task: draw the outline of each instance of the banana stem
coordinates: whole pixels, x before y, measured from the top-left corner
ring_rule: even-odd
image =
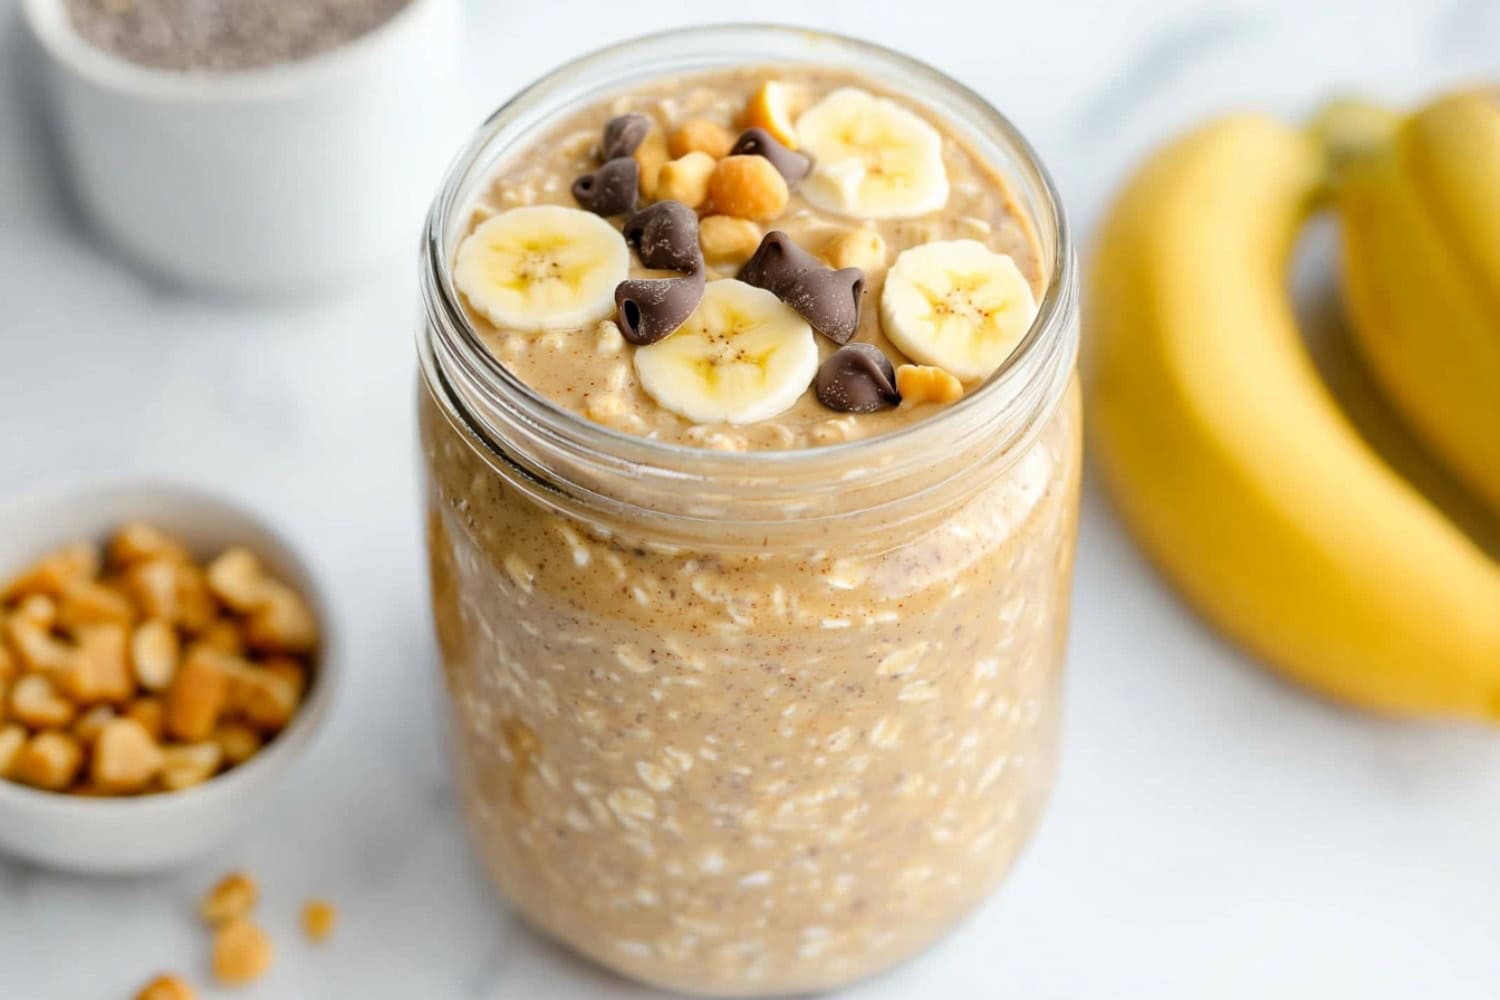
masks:
[[[1402,116],[1393,110],[1360,98],[1337,98],[1325,105],[1307,125],[1307,131],[1324,149],[1328,177],[1333,181],[1346,166],[1390,142],[1402,120]]]

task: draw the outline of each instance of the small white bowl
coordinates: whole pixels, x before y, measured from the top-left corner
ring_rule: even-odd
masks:
[[[310,570],[281,533],[235,504],[201,489],[151,481],[127,481],[36,493],[0,503],[0,580],[24,569],[29,562],[61,544],[86,538],[102,540],[122,522],[136,517],[150,521],[182,539],[202,558],[234,544],[245,544],[259,555],[269,570],[306,597],[323,633],[307,696],[293,721],[250,760],[199,786],[182,791],[116,799],[80,797],[37,790],[0,779],[0,849],[44,866],[78,872],[120,874],[163,869],[192,861],[250,823],[276,787],[278,781],[324,727],[337,690],[340,669],[330,608]]]
[[[456,143],[463,113],[457,84],[460,47],[455,0],[412,0],[388,22],[365,36],[305,60],[242,71],[184,72],[140,66],[97,47],[76,33],[62,0],[25,0],[26,23],[44,53],[60,143],[79,198],[96,227],[131,258],[179,283],[237,296],[301,294],[356,275],[404,251],[414,252],[424,210]]]

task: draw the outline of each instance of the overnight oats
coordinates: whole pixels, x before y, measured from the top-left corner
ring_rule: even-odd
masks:
[[[905,57],[846,39],[780,29],[739,27],[671,33],[609,49],[542,80],[494,116],[457,166],[433,210],[425,256],[421,410],[434,612],[451,712],[456,791],[481,858],[506,897],[531,921],[598,962],[640,979],[695,993],[772,994],[830,987],[883,969],[929,943],[992,891],[1029,837],[1053,778],[1080,464],[1074,261],[1052,187],[1019,136],[979,98]]]

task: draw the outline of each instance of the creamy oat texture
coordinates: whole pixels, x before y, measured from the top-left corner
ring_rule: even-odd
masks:
[[[525,383],[559,405],[614,428],[667,441],[731,451],[807,447],[871,436],[941,411],[932,405],[853,416],[826,410],[809,389],[795,407],[773,419],[746,426],[695,424],[657,405],[640,387],[627,346],[610,320],[583,334],[575,331],[543,334],[497,329],[469,308],[468,317],[495,355]],[[876,84],[847,74],[818,72],[780,73],[757,68],[669,82],[574,113],[506,166],[474,211],[473,226],[505,209],[538,203],[577,207],[569,189],[574,178],[598,168],[595,153],[605,121],[628,110],[648,113],[667,131],[676,123],[706,117],[731,127],[750,94],[769,74],[791,81],[808,105],[839,87],[854,85],[879,93]],[[1029,221],[1015,206],[1003,180],[962,143],[944,130],[944,156],[951,188],[946,211],[914,220],[858,221],[815,209],[794,190],[786,211],[774,221],[756,224],[762,233],[778,228],[810,252],[819,253],[831,239],[850,231],[871,230],[884,237],[887,266],[902,249],[936,240],[973,239],[1012,256],[1039,295],[1043,282],[1042,265]],[[856,340],[876,344],[897,366],[907,360],[881,332],[877,307],[886,269],[867,269],[865,303]],[[738,266],[709,264],[708,279],[733,277]],[[649,271],[633,260],[633,277],[659,276],[666,272]],[[826,358],[837,346],[819,336],[819,347]]]
[[[561,513],[526,496],[499,460],[426,391],[421,396],[422,438],[429,476],[429,542],[435,618],[451,705],[457,792],[480,855],[503,894],[530,920],[588,956],[628,975],[685,991],[755,996],[827,988],[882,970],[928,944],[992,891],[1027,841],[1053,777],[1080,463],[1078,389],[1071,385],[1031,445],[1002,468],[973,468],[973,485],[904,532],[877,531],[858,514],[757,553],[734,523],[724,524],[724,544],[690,551],[666,547],[629,525]],[[591,393],[614,392],[657,437],[726,448],[709,436],[736,433],[734,448],[781,448],[876,433],[913,417],[909,410],[854,417],[823,412],[811,397],[771,424],[695,431],[638,393],[626,363],[581,362],[579,337],[527,343],[479,324],[499,357],[558,404],[581,411]],[[1037,277],[1036,249],[991,176],[953,147],[949,167],[955,193],[944,216],[880,227],[894,246],[978,228]],[[603,120],[625,107],[658,106],[656,99],[619,101],[578,114],[494,189],[495,203],[542,198],[561,202]],[[683,114],[739,101],[759,74],[733,73],[680,88]],[[800,240],[826,224],[809,214],[786,225]],[[890,349],[869,326],[860,336]]]

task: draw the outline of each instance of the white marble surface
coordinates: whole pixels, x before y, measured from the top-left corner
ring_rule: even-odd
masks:
[[[582,965],[521,926],[494,896],[470,856],[450,806],[433,718],[434,666],[424,595],[412,433],[414,263],[406,259],[335,299],[264,308],[236,308],[184,298],[123,267],[79,230],[38,126],[13,17],[0,18],[0,492],[36,481],[152,470],[213,483],[291,522],[334,586],[350,659],[350,681],[327,738],[285,788],[271,813],[218,854],[169,877],[83,881],[0,861],[0,998],[121,998],[151,970],[172,966],[203,979],[205,942],[190,913],[195,894],[225,867],[244,864],[265,881],[267,922],[283,943],[274,972],[245,998],[499,998],[645,997],[651,994]],[[852,998],[1429,998],[1479,1000],[1500,994],[1500,746],[1496,733],[1389,724],[1353,717],[1302,697],[1271,680],[1197,624],[1149,571],[1092,490],[1083,521],[1068,689],[1070,706],[1062,780],[1039,838],[1007,885],[977,916],[919,960],[846,994]],[[684,18],[789,18],[845,29],[905,48],[972,84],[1013,116],[1048,158],[1084,235],[1125,165],[1167,132],[1217,108],[1254,105],[1296,115],[1339,86],[1399,97],[1471,75],[1500,75],[1500,7],[1490,0],[1199,3],[1188,0],[1073,0],[1029,4],[952,1],[728,4],[520,3],[472,0],[469,63],[476,111],[572,53]],[[293,932],[298,901],[316,891],[339,902],[344,920],[332,945],[315,952]]]

